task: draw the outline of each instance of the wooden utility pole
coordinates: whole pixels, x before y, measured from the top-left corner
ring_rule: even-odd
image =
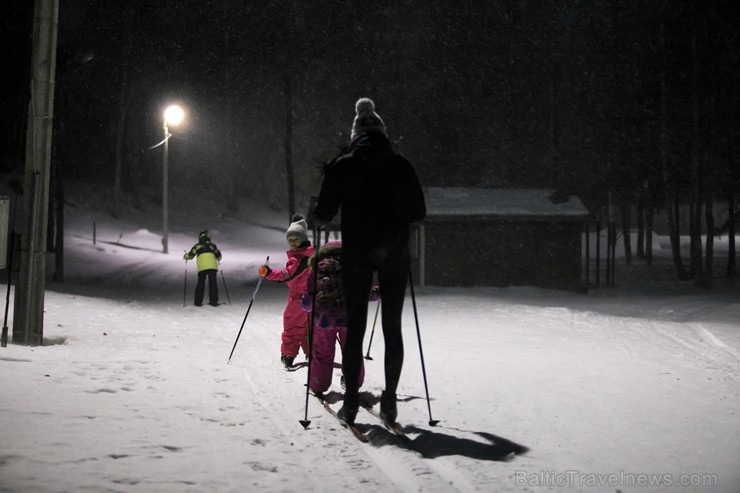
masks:
[[[28,345],[41,345],[43,340],[43,320],[46,267],[47,234],[53,113],[59,0],[36,0],[33,27],[33,46],[30,95],[28,118],[24,188],[24,226],[21,232],[20,265],[14,308],[13,343]]]

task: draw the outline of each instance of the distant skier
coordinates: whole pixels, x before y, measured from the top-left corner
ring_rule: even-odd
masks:
[[[308,325],[308,316],[301,306],[301,297],[305,290],[308,273],[308,260],[314,252],[314,248],[308,240],[307,231],[307,224],[304,216],[300,214],[295,214],[289,227],[286,232],[286,238],[290,249],[286,252],[288,259],[285,269],[279,270],[272,270],[268,265],[262,265],[259,269],[259,276],[271,281],[287,283],[289,289],[288,300],[283,316],[283,327],[281,349],[281,361],[286,369],[292,369],[296,357],[301,349],[306,357],[308,353],[307,333]]]
[[[318,224],[331,222],[341,207],[341,230],[343,245],[342,266],[348,329],[343,361],[346,383],[345,399],[338,415],[350,424],[354,422],[359,406],[358,383],[363,361],[362,346],[366,327],[368,302],[374,271],[378,272],[382,304],[382,322],[385,346],[385,390],[381,396],[380,411],[385,420],[395,422],[397,415],[396,394],[403,363],[404,353],[401,323],[404,300],[410,269],[410,254],[408,244],[410,233],[409,223],[420,221],[426,216],[426,206],[422,189],[413,167],[407,160],[392,150],[383,121],[375,111],[374,103],[369,98],[360,98],[355,105],[356,116],[353,122],[349,152],[326,165],[318,201],[313,214]]]
[[[208,230],[202,230],[199,234],[199,239],[197,244],[192,247],[190,251],[185,253],[183,257],[186,261],[197,257],[197,261],[198,279],[195,291],[194,300],[194,306],[202,306],[204,295],[206,277],[208,281],[209,305],[218,307],[219,303],[217,280],[217,273],[222,255],[219,248],[211,241]]]
[[[313,255],[309,261],[311,272],[308,277],[306,290],[302,298],[303,309],[310,313],[315,306],[312,349],[311,376],[309,383],[310,389],[316,393],[323,393],[331,386],[337,340],[343,353],[347,331],[347,315],[344,302],[344,293],[341,272],[341,241],[332,241],[322,246],[317,253]],[[358,387],[361,387],[364,380],[364,363],[360,371]],[[373,290],[373,300],[378,299],[377,290]]]

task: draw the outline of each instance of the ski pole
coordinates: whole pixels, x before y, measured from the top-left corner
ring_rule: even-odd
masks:
[[[414,285],[411,270],[409,270],[409,279],[411,296],[413,308],[420,355],[423,376],[429,415],[429,420],[428,424],[431,426],[436,426],[439,422],[439,420],[432,420],[432,414],[428,386],[423,353],[421,336],[420,334],[419,321],[414,290]]]
[[[8,333],[9,328],[7,324],[8,318],[9,304],[11,285],[11,281],[13,261],[13,255],[15,244],[15,233],[14,229],[15,225],[15,207],[17,200],[13,198],[12,208],[13,214],[9,230],[10,236],[9,250],[7,268],[7,281],[6,302],[4,316],[4,322],[0,336],[0,347],[7,347]]]
[[[373,359],[370,355],[370,351],[372,344],[374,334],[377,320],[379,311],[380,311],[381,300],[379,298],[377,305],[370,337],[367,352],[365,356],[365,359],[369,360],[373,360]]]
[[[229,363],[233,354],[246,321],[258,290],[264,277],[260,276],[250,302],[247,309],[246,313],[240,328],[228,359],[227,364]],[[265,265],[269,264],[269,256],[266,257]]]
[[[7,271],[7,283],[6,302],[4,319],[4,323],[2,328],[2,332],[0,336],[0,347],[7,347],[8,333],[8,324],[7,326],[9,305],[11,284],[12,266],[14,245],[15,241],[14,237],[15,233],[13,229],[11,229],[11,241],[9,251]]]
[[[227,298],[229,304],[231,304],[230,298],[226,284],[225,277],[222,269],[220,268],[219,269],[221,273],[222,281]],[[220,263],[219,262],[219,267],[220,267]]]
[[[321,229],[317,224],[314,231],[315,247],[315,262],[313,268],[313,283],[312,305],[311,314],[309,318],[309,329],[308,334],[309,344],[309,364],[307,373],[307,377],[304,412],[304,419],[299,421],[306,430],[311,422],[308,418],[308,408],[312,359],[312,353],[313,333],[315,321],[316,302],[316,298],[318,278],[318,259],[321,241],[320,235]]]
[[[185,263],[184,283],[183,292],[183,302],[182,306],[186,306],[186,301],[187,281],[187,264],[188,260],[186,258]]]

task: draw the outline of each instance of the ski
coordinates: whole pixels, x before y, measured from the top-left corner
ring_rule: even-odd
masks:
[[[284,366],[285,371],[288,372],[294,372],[299,370],[300,369],[308,366],[308,362],[300,362],[295,364],[288,367],[289,366]]]
[[[337,412],[333,409],[331,407],[324,397],[318,394],[313,394],[322,404],[325,410],[335,418],[342,427],[352,434],[358,440],[363,443],[369,443],[369,437],[356,426],[358,425],[348,423],[340,418]]]
[[[400,438],[404,440],[410,440],[410,439],[403,430],[403,427],[397,422],[390,422],[384,419],[376,409],[369,403],[361,400],[361,407],[365,409],[369,413],[378,419],[388,431]]]

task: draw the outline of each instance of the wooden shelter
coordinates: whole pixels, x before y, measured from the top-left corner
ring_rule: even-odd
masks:
[[[582,235],[585,223],[589,220],[589,212],[577,196],[562,197],[550,190],[471,188],[430,188],[425,191],[427,206],[427,217],[418,228],[418,261],[417,280],[420,285],[449,286],[489,286],[500,287],[522,285],[579,291],[585,289],[582,271],[584,261],[582,253]]]

